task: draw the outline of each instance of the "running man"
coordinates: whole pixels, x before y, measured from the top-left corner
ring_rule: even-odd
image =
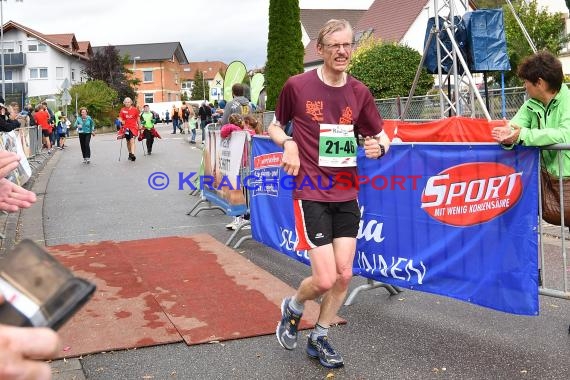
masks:
[[[320,31],[317,42],[317,52],[324,60],[323,66],[288,79],[280,94],[275,112],[275,117],[268,130],[270,136],[275,143],[283,147],[282,165],[287,174],[295,176],[296,185],[293,194],[293,204],[298,242],[296,250],[308,250],[311,263],[312,275],[302,281],[294,296],[284,299],[281,306],[282,318],[277,327],[276,333],[279,343],[285,348],[291,350],[297,347],[297,330],[304,308],[305,302],[323,296],[318,321],[307,342],[307,354],[329,369],[344,366],[343,357],[332,346],[328,338],[328,330],[345,298],[351,278],[360,218],[360,210],[357,202],[356,167],[356,134],[364,136],[364,148],[366,157],[375,159],[383,156],[389,150],[389,139],[382,131],[382,119],[376,107],[372,94],[366,86],[345,72],[351,58],[353,45],[353,29],[346,20],[329,20]],[[348,191],[345,186],[322,189],[300,185],[304,178],[310,178],[313,184],[319,179],[335,178],[338,173],[350,173],[353,177],[353,185]],[[293,137],[288,137],[283,129],[292,120],[294,125]],[[340,145],[350,149],[337,149]]]

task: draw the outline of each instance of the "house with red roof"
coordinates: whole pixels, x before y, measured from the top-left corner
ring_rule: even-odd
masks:
[[[4,82],[6,94],[6,102],[15,101],[23,105],[29,97],[53,98],[56,94],[61,93],[63,83],[66,79],[71,85],[85,81],[87,78],[83,72],[84,63],[89,60],[92,54],[92,50],[89,41],[77,41],[75,34],[43,34],[28,27],[9,20],[3,27],[4,69]]]
[[[336,9],[330,10],[301,9],[301,20],[303,28],[303,35],[305,46],[304,67],[306,71],[316,67],[322,64],[322,58],[317,54],[316,43],[319,29],[328,19],[347,19],[353,27],[356,42],[364,36],[371,35],[376,39],[380,39],[385,42],[395,42],[408,45],[422,54],[428,19],[435,16],[434,0],[400,0],[396,2],[381,0],[374,0],[367,10]],[[459,6],[455,11],[457,15],[461,15],[466,11]],[[474,9],[473,1],[469,1],[470,9]]]

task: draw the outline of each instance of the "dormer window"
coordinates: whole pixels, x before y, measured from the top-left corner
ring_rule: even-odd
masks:
[[[28,52],[43,52],[47,51],[47,45],[35,39],[29,39],[28,42]]]

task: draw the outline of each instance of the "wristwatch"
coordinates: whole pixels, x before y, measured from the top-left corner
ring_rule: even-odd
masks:
[[[383,144],[379,144],[380,152],[380,154],[378,158],[379,158],[385,155],[385,146]]]
[[[283,141],[282,146],[283,150],[284,149],[286,142],[291,141],[293,141],[293,138],[289,136]]]

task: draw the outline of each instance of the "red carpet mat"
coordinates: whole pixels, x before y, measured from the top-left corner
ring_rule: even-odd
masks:
[[[60,331],[64,349],[59,357],[73,357],[92,353],[184,341],[188,344],[193,344],[272,334],[280,317],[280,304],[283,297],[294,294],[294,289],[252,263],[231,249],[206,234],[189,237],[172,237],[120,242],[108,241],[86,244],[53,246],[48,248],[60,262],[71,269],[79,276],[93,281],[98,287],[95,295]],[[311,301],[306,307],[301,328],[313,327],[318,315],[318,305]],[[338,318],[337,323],[345,322]]]

